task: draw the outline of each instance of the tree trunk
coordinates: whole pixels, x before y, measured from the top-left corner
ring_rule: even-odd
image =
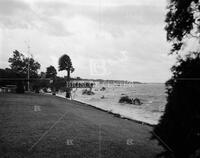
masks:
[[[66,98],[70,98],[71,94],[71,88],[70,87],[66,87]],[[70,70],[67,70],[67,82],[71,81],[70,80]]]
[[[67,80],[70,81],[70,70],[67,70]]]

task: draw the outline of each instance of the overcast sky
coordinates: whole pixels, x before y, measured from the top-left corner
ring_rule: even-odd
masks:
[[[27,56],[27,42],[30,46],[30,51],[33,56],[41,65],[41,70],[45,71],[47,66],[52,65],[58,68],[58,59],[63,54],[67,54],[71,57],[75,70],[72,76],[79,76],[85,78],[120,79],[135,81],[150,82],[165,82],[170,76],[170,68],[174,61],[173,57],[167,56],[170,46],[166,41],[166,33],[164,30],[164,22],[166,9],[166,0],[22,0],[0,0],[0,68],[8,67],[8,59],[12,54],[13,50],[17,49]],[[67,73],[65,72],[59,72],[59,76]]]

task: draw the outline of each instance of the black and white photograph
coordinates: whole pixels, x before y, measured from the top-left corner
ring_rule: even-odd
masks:
[[[200,0],[195,0],[0,0],[0,158],[200,158]]]

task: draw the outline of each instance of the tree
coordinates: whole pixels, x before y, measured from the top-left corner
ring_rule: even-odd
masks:
[[[53,93],[51,94],[55,95],[55,84],[56,80],[55,82],[56,78],[57,72],[54,66],[49,66],[48,68],[47,66],[46,74],[46,78],[51,78],[53,81],[52,85],[51,83],[51,88]]]
[[[25,65],[26,65],[24,69],[25,69],[26,75],[28,71],[28,63],[29,65],[29,70],[30,78],[38,78],[39,74],[38,76],[38,71],[40,68],[40,64],[31,57],[32,58],[25,58],[24,61]]]
[[[40,64],[31,57],[32,58],[28,58],[23,55],[23,54],[16,50],[14,51],[13,52],[13,56],[9,58],[8,63],[9,61],[11,70],[18,74],[21,78],[27,78],[28,72],[28,66],[29,68],[29,72],[30,78],[38,78],[38,71],[40,68]],[[19,82],[18,85],[20,84],[24,84],[24,82]],[[22,85],[21,87],[23,87]]]
[[[40,68],[40,64],[31,57],[32,58],[28,58],[23,55],[23,54],[16,50],[14,51],[13,52],[13,56],[9,58],[8,62],[10,63],[10,66],[12,70],[16,72],[25,76],[27,76],[28,70],[28,65],[29,63],[29,67],[30,77],[34,77],[32,78],[38,77],[38,71]]]
[[[167,40],[172,43],[171,54],[177,54],[177,62],[171,69],[173,75],[172,75],[171,79],[166,82],[167,94],[167,102],[164,113],[159,122],[155,127],[153,131],[153,138],[157,138],[160,144],[165,148],[165,152],[161,153],[161,155],[167,158],[170,157],[185,158],[200,157],[200,106],[199,102],[200,90],[200,52],[191,52],[185,56],[181,56],[181,50],[185,47],[183,47],[186,40],[190,38],[199,38],[198,33],[200,32],[198,23],[199,16],[195,16],[200,10],[199,4],[197,0],[170,0],[168,7],[168,12],[166,18],[166,22]]]
[[[56,77],[57,73],[57,72],[54,66],[49,66],[48,68],[47,66],[46,73],[46,78],[50,78],[54,79]]]
[[[166,24],[165,28],[167,32],[167,40],[170,42],[172,42],[172,46],[171,53],[177,53],[181,50],[182,46],[183,48],[184,40],[188,38],[194,37],[198,38],[198,33],[200,28],[199,21],[199,16],[195,16],[200,12],[200,7],[199,0],[170,0],[168,5],[167,7],[168,11],[166,17],[166,21],[165,19]]]
[[[70,79],[70,73],[74,72],[74,68],[73,68],[71,60],[69,56],[65,54],[63,55],[59,58],[59,64],[58,62],[59,66],[59,71],[61,71],[66,70],[67,72],[67,80],[69,83]],[[71,90],[70,88],[66,88],[66,98],[70,98],[71,94]]]
[[[199,135],[200,131],[200,106],[199,102],[200,90],[200,80],[199,82],[200,74],[200,53],[194,53],[195,55],[191,54],[186,57],[188,58],[183,59],[179,58],[176,65],[172,66],[173,77],[168,81],[166,83],[168,97],[167,98],[167,102],[164,114],[161,118],[160,122],[154,129],[154,133],[161,138],[162,142],[159,140],[166,150],[166,152],[162,153],[166,157],[170,157],[170,155],[174,155],[174,157],[188,158],[192,155],[198,150],[200,149],[200,139]],[[169,146],[164,145],[163,142]]]
[[[21,74],[26,74],[26,69],[25,71],[26,63],[24,62],[25,58],[24,55],[19,52],[20,51],[15,50],[14,52],[13,50],[13,57],[10,57],[8,61],[10,64],[10,68],[14,71]]]
[[[56,77],[56,80],[55,85],[56,91],[60,90],[63,91],[61,92],[66,91],[65,87],[62,86],[66,84],[66,80],[62,77]]]

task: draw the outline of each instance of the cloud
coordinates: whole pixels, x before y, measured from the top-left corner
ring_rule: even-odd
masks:
[[[23,1],[9,0],[1,0],[0,3],[0,15],[5,15],[5,16],[17,14],[15,13],[20,12],[25,10],[29,10],[30,8],[28,4],[29,3],[27,3]]]
[[[11,28],[9,29],[18,28],[26,28],[28,27],[27,18],[30,15],[27,15],[27,12],[28,14],[30,10],[30,6],[26,3],[22,1],[10,0],[1,0],[0,3],[0,23],[2,27]],[[25,12],[26,14],[24,14]]]
[[[105,23],[122,24],[131,22],[137,24],[137,23],[142,24],[147,23],[152,24],[156,24],[161,22],[159,21],[163,19],[164,7],[162,10],[159,6],[151,5],[119,5],[115,6],[100,5],[102,6],[97,5],[97,6],[74,4],[62,2],[58,2],[52,1],[54,2],[40,2],[36,3],[37,8],[39,8],[40,13],[44,15],[51,16],[57,16],[72,17],[78,15],[86,16],[92,18],[96,21],[101,20],[105,21]],[[123,19],[123,23],[121,23],[122,21]]]
[[[90,61],[98,60],[106,66],[107,73],[102,76],[96,76],[96,78],[121,79],[148,81],[164,81],[169,75],[169,70],[172,60],[164,55],[168,53],[169,47],[166,45],[164,27],[164,0],[145,0],[141,1],[131,0],[99,0],[84,0],[84,4],[82,0],[62,0],[58,1],[52,0],[45,0],[41,2],[40,0],[26,0],[22,1],[12,1],[14,5],[8,6],[12,12],[0,11],[0,22],[2,30],[2,41],[1,60],[6,61],[14,49],[17,49],[23,53],[27,51],[24,41],[30,38],[31,51],[36,59],[42,64],[42,71],[45,71],[46,67],[53,64],[56,68],[58,59],[64,52],[71,57],[73,64],[76,70],[72,75],[87,78],[93,78],[90,71]],[[65,75],[65,72],[59,72],[60,75]],[[8,4],[4,3],[5,9]]]
[[[25,1],[7,0],[0,1],[0,10],[1,8],[0,15],[1,25],[7,28],[13,29],[17,28],[34,29],[38,29],[52,35],[57,36],[66,36],[74,34],[68,30],[69,28],[66,23],[75,17],[80,16],[91,19],[97,24],[99,28],[110,33],[114,36],[117,37],[123,34],[128,29],[134,29],[135,26],[140,25],[159,25],[163,20],[163,11],[157,6],[148,4],[146,0],[145,5],[138,5],[138,3],[129,1],[130,5],[126,3],[110,1],[113,4],[122,4],[124,5],[110,5],[110,3],[102,2],[102,6],[97,5],[99,1],[94,1],[96,5],[90,5],[91,3],[85,3],[88,5],[84,5],[79,1],[75,1],[78,3],[72,3],[68,2],[58,1],[43,2],[37,1],[31,4]]]
[[[127,5],[123,5],[125,6],[110,7],[102,8],[102,10],[96,15],[95,19],[99,19],[97,17],[101,18],[105,23],[117,24],[124,25],[129,25],[136,24],[134,25],[143,24],[155,24],[153,25],[160,23],[162,19],[162,10],[159,8],[155,6],[148,6],[150,5],[143,6]],[[94,15],[96,14],[91,14]]]
[[[96,5],[91,5],[87,3],[84,5],[81,3],[74,3],[58,1],[53,1],[49,2],[38,2],[34,4],[41,16],[52,17],[61,17],[67,21],[74,18],[82,16],[82,17],[87,18],[92,20],[96,23],[99,30],[107,31],[116,37],[123,35],[124,31],[137,28],[137,26],[148,25],[161,25],[164,20],[164,6],[161,10],[161,7],[147,3],[149,1],[146,1],[145,5],[138,5],[135,0],[132,4],[130,0],[129,2],[131,4],[123,3],[120,1],[117,3],[113,1],[109,1],[113,4],[124,4],[122,5],[108,5],[105,0],[101,5],[97,5],[99,1],[94,1]]]
[[[39,30],[51,35],[58,36],[67,36],[72,34],[64,27],[64,26],[62,21],[57,18],[53,17],[43,16],[45,15],[40,14],[28,3],[23,1],[7,0],[3,0],[1,1],[0,2],[0,23],[2,28],[11,29],[19,29],[17,28],[26,29],[34,29]]]
[[[93,6],[97,6],[101,5],[108,6],[113,6],[130,5],[152,5],[152,4],[156,6],[165,6],[165,0],[144,0],[140,1],[136,0],[125,0],[127,1],[121,0],[108,0],[110,1],[106,0],[83,0],[85,1],[81,0],[60,0],[58,1],[63,3],[63,2],[76,5],[84,5],[89,6],[87,5]],[[42,2],[49,3],[54,2],[57,0],[43,0]],[[33,2],[40,2],[42,1],[40,0],[26,0],[24,1]]]

